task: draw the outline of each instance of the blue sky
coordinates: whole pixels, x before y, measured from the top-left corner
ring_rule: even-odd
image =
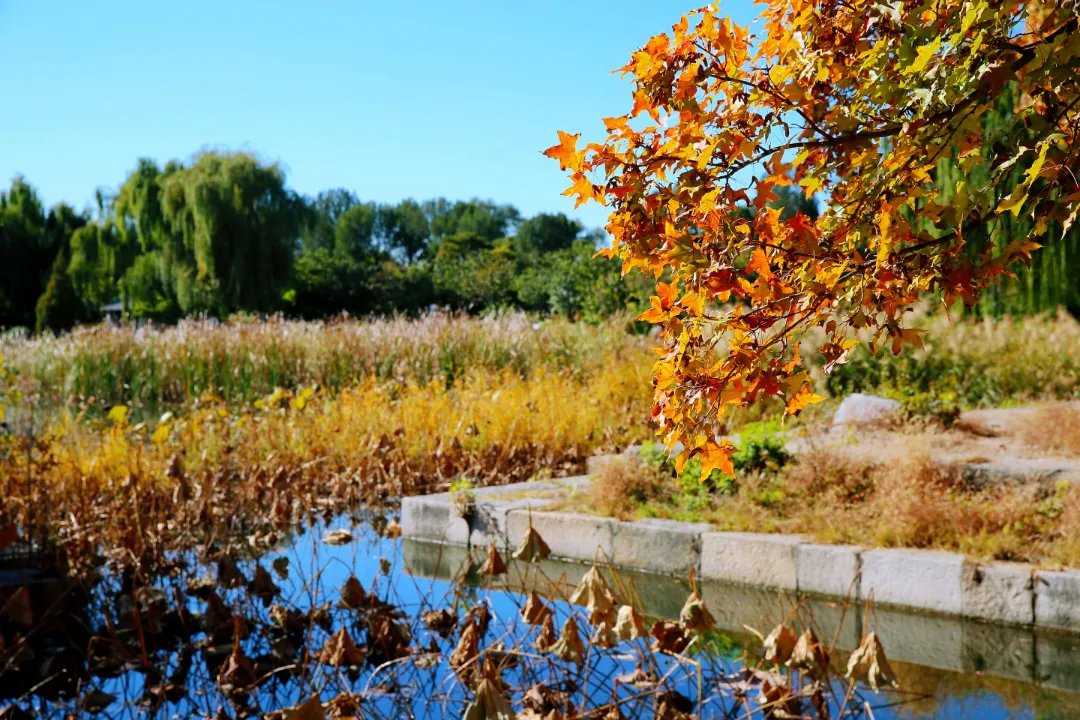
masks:
[[[517,205],[526,214],[564,210],[594,228],[604,224],[604,210],[596,205],[573,212],[571,200],[560,196],[566,177],[539,151],[555,142],[557,128],[599,137],[602,117],[624,113],[630,106],[630,83],[611,73],[654,33],[667,30],[683,13],[704,1],[654,0],[545,0],[541,2],[417,0],[411,2],[242,0],[150,2],[31,0],[0,0],[0,80],[5,104],[0,116],[0,182],[22,173],[50,204],[63,200],[79,208],[89,206],[95,187],[116,188],[141,157],[186,159],[202,147],[248,150],[285,166],[290,186],[307,195],[333,186],[351,189],[364,199],[390,203],[406,197],[488,198]],[[722,6],[740,23],[757,13],[747,0]]]

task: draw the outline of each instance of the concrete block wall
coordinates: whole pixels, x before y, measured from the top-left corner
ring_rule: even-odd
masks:
[[[662,520],[622,521],[583,513],[546,510],[564,488],[561,484],[582,485],[584,477],[546,483],[525,483],[477,491],[471,524],[460,517],[449,494],[404,498],[402,504],[402,528],[406,537],[456,545],[485,547],[492,542],[507,550],[519,546],[531,523],[552,549],[552,557],[589,563],[597,560],[621,568],[683,578],[690,576],[759,588],[865,601],[878,606],[1080,634],[1080,571],[1037,571],[1026,565],[1007,563],[974,564],[955,553],[905,549],[875,549],[815,544],[791,535],[715,532],[705,525]]]

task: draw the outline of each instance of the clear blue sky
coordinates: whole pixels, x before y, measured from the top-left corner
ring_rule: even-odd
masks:
[[[141,156],[158,160],[185,159],[201,148],[242,149],[283,165],[292,188],[309,195],[334,186],[351,189],[364,199],[389,202],[408,197],[488,198],[517,205],[527,216],[542,211],[573,212],[571,200],[560,196],[566,177],[539,151],[555,142],[558,128],[597,138],[602,130],[601,117],[624,113],[630,106],[630,83],[611,73],[654,33],[667,30],[686,11],[704,0],[543,0],[539,2],[444,0],[369,1],[365,0],[139,0],[0,0],[0,87],[4,88],[0,123],[0,183],[21,172],[49,204],[64,200],[81,209],[90,205],[95,187],[116,188]],[[591,228],[604,225],[604,210],[596,205],[575,214]],[[757,13],[747,0],[723,5],[741,23]]]

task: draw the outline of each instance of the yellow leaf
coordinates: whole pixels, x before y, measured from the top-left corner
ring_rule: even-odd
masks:
[[[885,263],[892,248],[893,240],[891,232],[892,210],[890,203],[884,203],[878,215],[877,221],[879,232],[879,241],[877,255],[877,267],[881,267]]]
[[[786,66],[778,64],[769,69],[769,75],[770,79],[774,85],[782,85],[790,76],[790,71]]]
[[[941,37],[938,37],[932,42],[917,49],[917,57],[913,64],[902,72],[906,75],[910,75],[924,71],[931,58],[935,55],[940,48],[942,41]]]
[[[168,439],[170,432],[170,427],[168,423],[162,423],[157,426],[151,436],[151,441],[156,444],[160,444],[164,442]]]
[[[1020,185],[1015,188],[1009,197],[997,205],[997,213],[1002,213],[1008,211],[1012,213],[1014,217],[1019,216],[1023,206],[1028,198],[1027,192],[1024,185]]]
[[[823,397],[812,392],[809,386],[804,386],[788,399],[785,410],[785,414],[790,415],[796,415],[809,405],[823,401]]]
[[[707,478],[713,469],[720,469],[723,473],[734,477],[735,471],[731,457],[735,451],[735,447],[728,441],[721,441],[720,443],[706,442],[701,455],[702,480]]]

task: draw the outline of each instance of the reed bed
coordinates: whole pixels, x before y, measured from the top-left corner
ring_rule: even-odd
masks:
[[[332,391],[353,386],[369,378],[452,385],[470,370],[506,370],[524,378],[537,371],[556,371],[584,377],[601,365],[647,357],[648,340],[626,332],[630,318],[614,318],[598,326],[559,319],[537,320],[514,313],[480,319],[448,314],[434,314],[415,319],[400,317],[371,320],[293,321],[280,318],[229,321],[187,320],[171,327],[88,326],[60,336],[44,335],[32,338],[16,335],[0,336],[0,352],[9,368],[26,381],[32,381],[45,402],[56,405],[84,404],[107,408],[118,404],[155,409],[190,405],[209,395],[232,403],[251,402],[278,389],[313,386]]]
[[[873,355],[864,344],[853,352],[847,364],[840,366],[829,377],[817,369],[818,385],[830,395],[839,397],[858,391],[900,396],[911,396],[922,393],[952,396],[961,407],[990,407],[1039,400],[1062,400],[1080,397],[1080,322],[1065,312],[1018,318],[977,318],[936,314],[910,319],[909,326],[923,329],[923,348],[909,348],[895,358],[886,348]],[[804,356],[812,360],[816,335],[804,347]]]

